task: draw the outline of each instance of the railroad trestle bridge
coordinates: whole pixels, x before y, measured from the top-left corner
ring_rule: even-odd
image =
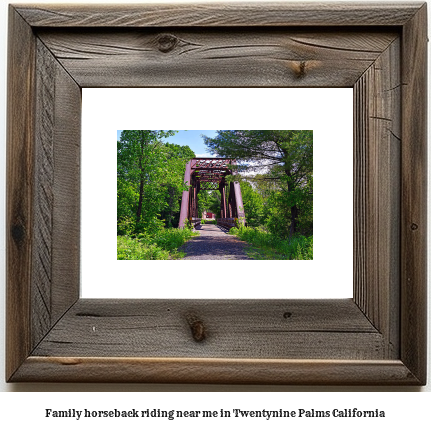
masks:
[[[183,182],[189,186],[187,190],[183,191],[179,224],[179,228],[184,228],[186,221],[189,220],[195,225],[200,223],[200,219],[198,216],[198,194],[200,190],[219,190],[221,195],[220,219],[216,223],[229,228],[235,225],[235,219],[240,224],[245,224],[245,216],[240,186],[239,182],[233,181],[229,183],[225,177],[234,173],[232,168],[235,164],[235,160],[226,158],[194,158],[187,163]]]

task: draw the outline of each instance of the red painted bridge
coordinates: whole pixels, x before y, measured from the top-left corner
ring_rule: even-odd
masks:
[[[239,182],[236,181],[228,183],[225,176],[234,174],[233,168],[235,165],[235,160],[224,158],[194,158],[187,163],[184,178],[184,183],[188,185],[188,190],[183,191],[179,224],[179,228],[184,228],[186,220],[190,220],[195,224],[199,224],[200,220],[198,216],[198,194],[200,190],[219,190],[221,195],[221,218],[216,222],[227,227],[233,227],[235,218],[239,224],[245,224],[245,216],[240,186]],[[226,192],[228,187],[229,193]]]

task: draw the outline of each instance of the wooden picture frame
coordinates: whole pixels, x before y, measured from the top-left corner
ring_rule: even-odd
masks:
[[[9,15],[7,137],[7,382],[38,381],[69,382],[126,382],[407,385],[426,384],[426,193],[427,101],[426,70],[427,18],[425,3],[400,4],[350,3],[307,4],[269,3],[146,5],[11,5]],[[79,260],[81,87],[157,87],[206,87],[354,87],[354,299],[329,300],[93,300],[80,298],[80,267]]]

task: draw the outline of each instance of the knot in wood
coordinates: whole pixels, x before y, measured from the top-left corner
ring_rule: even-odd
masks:
[[[164,35],[160,35],[157,39],[158,47],[159,51],[166,53],[174,49],[177,45],[179,40],[176,36],[169,34],[162,34]]]
[[[189,325],[192,335],[193,339],[197,342],[202,342],[206,337],[206,329],[202,320],[193,315],[187,317],[187,321]]]
[[[416,223],[412,223],[411,226],[411,230],[417,230],[418,229],[418,225]]]
[[[25,228],[21,223],[17,223],[11,226],[11,235],[16,244],[20,245],[24,240],[25,238]]]
[[[306,61],[302,61],[300,62],[295,64],[293,68],[294,71],[297,77],[297,78],[301,78],[305,77],[306,73],[307,63]]]

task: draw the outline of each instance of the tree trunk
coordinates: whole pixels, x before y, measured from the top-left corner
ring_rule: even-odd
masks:
[[[299,209],[295,204],[292,208],[291,206],[291,224],[289,230],[289,237],[292,237],[297,231],[297,221],[299,214]]]
[[[138,224],[139,220],[140,222],[142,211],[143,197],[144,181],[141,179],[140,183],[139,198],[136,216],[136,220]]]
[[[295,205],[291,207],[291,223],[289,229],[289,237],[291,237],[297,232],[298,226],[297,228],[298,223],[299,209],[296,204]],[[285,169],[285,173],[286,173],[288,179],[287,183],[288,187],[288,192],[290,192],[294,191],[295,187],[293,183],[293,180],[291,172],[289,169]]]
[[[143,196],[144,190],[144,177],[143,179],[144,170],[142,162],[143,162],[144,144],[144,135],[142,130],[141,132],[141,136],[140,149],[141,153],[139,155],[139,164],[140,174],[141,180],[140,178],[139,198],[137,211],[136,216],[136,222],[139,223],[142,213]]]

